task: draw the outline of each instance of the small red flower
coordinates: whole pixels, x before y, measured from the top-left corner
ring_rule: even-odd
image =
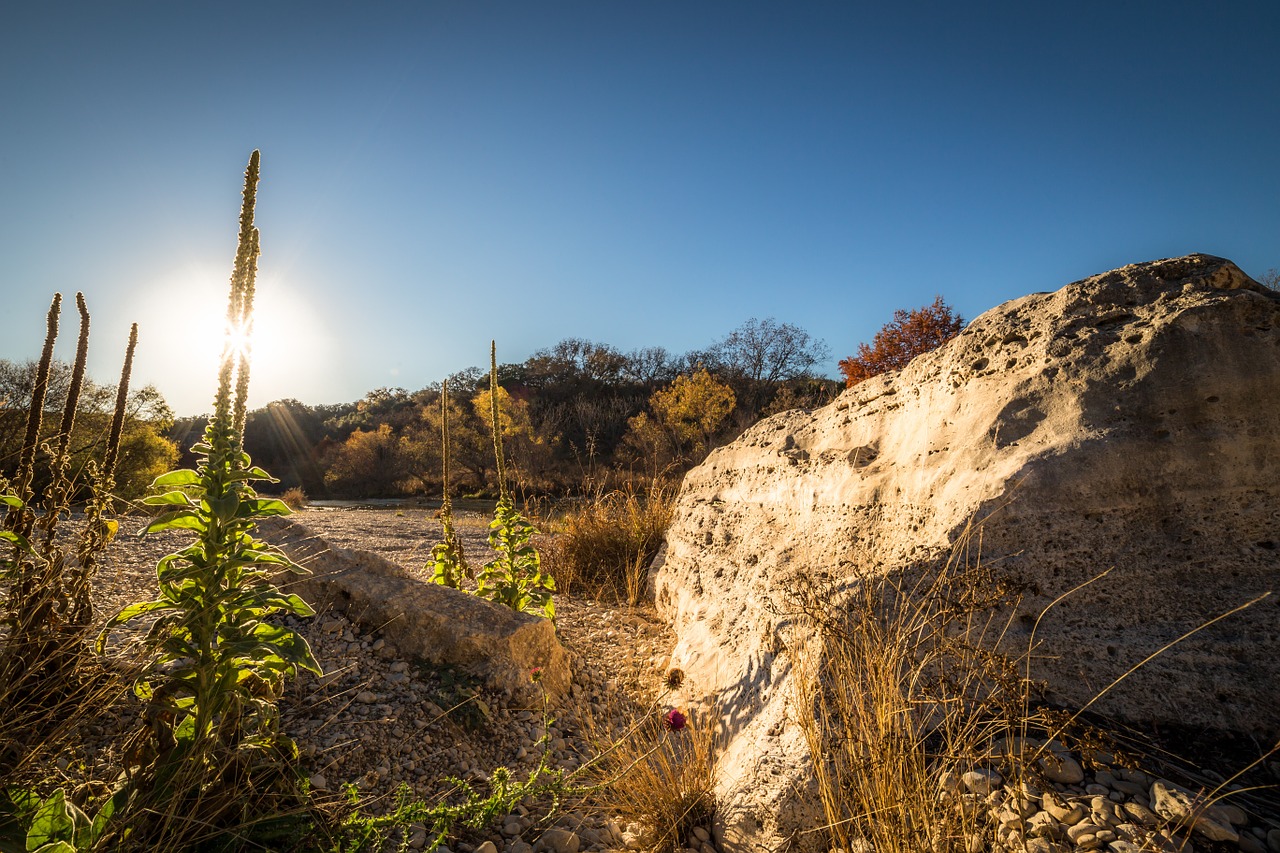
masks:
[[[543,671],[541,667],[533,667],[530,671],[530,675],[532,683],[539,683],[542,679]]]
[[[663,718],[663,723],[666,728],[673,731],[679,731],[685,728],[687,724],[687,716],[678,709],[672,709],[665,714]]]

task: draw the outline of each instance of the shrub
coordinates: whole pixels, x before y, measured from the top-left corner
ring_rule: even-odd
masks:
[[[964,320],[938,296],[932,304],[912,311],[896,310],[893,320],[875,334],[871,347],[864,343],[858,345],[858,354],[839,361],[839,367],[846,380],[846,387],[851,387],[881,373],[901,369],[917,356],[937,348],[958,334],[963,329]]]
[[[568,510],[554,525],[555,536],[543,544],[544,558],[564,593],[580,585],[596,598],[614,597],[635,605],[643,593],[648,567],[662,543],[674,511],[674,488],[660,481],[654,481],[645,493],[638,493],[630,482],[622,489],[604,493],[599,491],[580,506]]]
[[[297,510],[305,507],[308,503],[308,499],[305,493],[301,487],[292,487],[284,492],[280,497],[281,501],[292,510]]]

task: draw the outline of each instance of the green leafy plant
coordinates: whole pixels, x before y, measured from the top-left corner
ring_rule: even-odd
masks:
[[[485,565],[477,577],[477,594],[518,611],[539,614],[554,620],[555,611],[552,597],[555,587],[553,578],[542,570],[540,556],[531,539],[539,532],[518,510],[508,487],[499,420],[496,343],[491,343],[490,399],[491,403],[491,420],[500,495],[490,527],[489,545],[499,556]]]
[[[11,788],[5,791],[0,802],[0,843],[19,844],[29,853],[76,853],[93,850],[103,837],[113,816],[126,808],[133,796],[133,788],[127,784],[118,787],[100,806],[92,818],[71,800],[63,788],[58,788],[49,797],[41,798],[33,789]],[[17,835],[12,834],[17,827]]]
[[[443,779],[452,786],[435,804],[413,798],[408,784],[401,784],[396,792],[394,805],[386,814],[375,816],[361,814],[361,796],[354,785],[345,786],[344,791],[351,811],[340,823],[336,853],[383,849],[388,836],[416,824],[424,826],[429,840],[427,851],[436,850],[457,827],[483,829],[522,803],[546,803],[546,816],[550,818],[568,797],[586,793],[590,789],[574,782],[574,775],[552,766],[549,730],[554,721],[550,716],[547,693],[543,688],[543,733],[537,745],[542,750],[539,762],[522,780],[517,780],[509,768],[499,766],[488,776],[489,793],[479,791],[468,781],[454,777]],[[542,673],[536,667],[531,674],[532,683],[540,685]],[[403,835],[401,849],[408,847],[409,836]]]
[[[461,590],[463,578],[474,578],[474,574],[468,565],[461,541],[454,528],[450,490],[450,453],[448,407],[448,383],[446,379],[442,384],[440,400],[443,497],[441,510],[442,536],[444,540],[433,547],[428,567],[432,572],[432,579],[435,583]]]
[[[228,333],[220,367],[214,411],[202,441],[192,449],[201,457],[196,469],[177,470],[159,477],[144,504],[170,508],[145,528],[144,534],[167,530],[191,530],[197,537],[187,548],[160,559],[157,569],[160,597],[127,607],[110,619],[99,638],[99,650],[113,627],[146,617],[157,617],[150,633],[159,650],[136,684],[137,695],[157,708],[167,730],[163,734],[176,759],[193,759],[213,767],[220,759],[220,749],[276,746],[278,716],[275,705],[285,678],[303,669],[321,672],[304,637],[267,619],[278,614],[313,615],[303,599],[276,588],[271,577],[281,571],[302,572],[285,555],[252,536],[257,519],[289,513],[283,501],[258,498],[251,485],[255,481],[276,482],[244,454],[242,433],[249,376],[248,335],[251,327],[259,237],[252,220],[260,157],[255,150],[246,173],[239,242],[227,315]]]

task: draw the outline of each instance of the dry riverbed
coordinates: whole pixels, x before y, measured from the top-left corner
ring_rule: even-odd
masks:
[[[356,784],[373,813],[390,809],[402,785],[430,803],[452,788],[446,777],[465,779],[483,792],[494,768],[507,767],[521,780],[543,759],[585,783],[584,769],[640,719],[652,721],[669,709],[662,703],[673,637],[651,609],[556,594],[557,633],[572,656],[572,689],[560,707],[547,707],[487,688],[464,673],[403,656],[374,626],[361,626],[319,603],[315,617],[291,622],[309,641],[325,674],[304,674],[290,684],[281,704],[283,728],[300,746],[305,770],[319,794],[339,797],[343,785]],[[1045,790],[1031,790],[983,769],[940,779],[940,794],[981,801],[1006,849],[1055,853],[1099,849],[1120,853],[1141,849],[1222,853],[1280,853],[1280,828],[1274,796],[1264,788],[1232,797],[1233,806],[1214,810],[1215,826],[1201,825],[1190,842],[1187,832],[1171,833],[1178,821],[1161,816],[1178,803],[1158,789],[1166,771],[1181,784],[1211,788],[1225,776],[1173,766],[1150,751],[1137,749],[1148,772],[1120,767],[1082,768],[1077,756],[1062,755],[1063,771],[1047,779]],[[486,830],[464,834],[448,842],[455,853],[533,853],[534,849],[562,853],[619,850],[636,845],[635,829],[598,799],[578,797],[550,819],[535,805],[518,808]],[[441,531],[431,509],[408,506],[401,508],[314,507],[292,516],[335,548],[370,550],[428,581],[423,566]],[[127,603],[154,597],[155,563],[190,540],[177,531],[140,538],[130,534],[144,522],[125,518],[120,535],[107,552],[95,586],[95,609],[101,620]],[[128,699],[93,720],[78,751],[97,778],[114,778],[117,759],[101,748],[123,724],[133,703]],[[463,511],[457,523],[470,561],[477,566],[488,558],[486,515]],[[1204,741],[1199,767],[1240,768],[1224,754],[1222,741]],[[705,826],[681,839],[691,853],[716,853]],[[405,839],[414,850],[428,844],[425,827],[413,827]],[[1271,764],[1259,770],[1280,775],[1280,764]],[[1175,738],[1185,750],[1197,739]],[[129,632],[121,632],[113,645],[126,643]]]
[[[314,617],[290,622],[308,639],[325,675],[304,674],[291,684],[281,704],[283,728],[300,746],[306,771],[316,789],[336,795],[350,782],[374,800],[369,812],[392,807],[396,790],[404,784],[429,803],[451,788],[445,777],[467,779],[482,791],[494,767],[506,766],[521,780],[548,751],[550,766],[573,772],[589,762],[640,717],[659,714],[672,636],[650,607],[634,607],[574,596],[556,595],[557,633],[572,656],[573,687],[562,708],[546,708],[491,691],[462,672],[406,658],[372,626],[358,626],[336,611],[320,609]],[[313,507],[292,515],[334,547],[372,551],[427,579],[423,566],[441,531],[433,510],[421,508]],[[631,839],[626,823],[594,802],[583,800],[549,822],[540,814],[520,808],[491,831],[453,842],[453,848],[464,853],[491,841],[497,850],[526,853],[545,836],[543,846],[561,853],[622,848]],[[110,614],[127,602],[154,597],[155,562],[188,541],[181,533],[166,533],[140,538],[127,534],[142,522],[126,520],[120,536],[108,551],[95,592],[97,613]],[[464,511],[456,521],[470,561],[477,566],[489,559],[487,517]],[[427,841],[425,830],[412,832],[409,846],[419,848]],[[546,833],[552,824],[565,831]]]

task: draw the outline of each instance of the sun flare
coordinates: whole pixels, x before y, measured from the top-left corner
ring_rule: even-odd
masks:
[[[246,324],[231,324],[226,328],[223,338],[223,355],[229,355],[235,362],[246,358],[252,363],[253,344],[252,335],[253,318],[251,316]]]
[[[179,411],[210,411],[219,367],[228,348],[234,360],[248,354],[252,371],[249,407],[258,408],[273,400],[306,394],[323,379],[325,333],[313,307],[284,281],[260,273],[252,318],[246,326],[227,324],[226,276],[222,270],[210,269],[180,271],[158,284],[139,313],[141,345],[166,355],[153,365],[154,380]],[[300,370],[300,365],[314,365],[316,370]]]

